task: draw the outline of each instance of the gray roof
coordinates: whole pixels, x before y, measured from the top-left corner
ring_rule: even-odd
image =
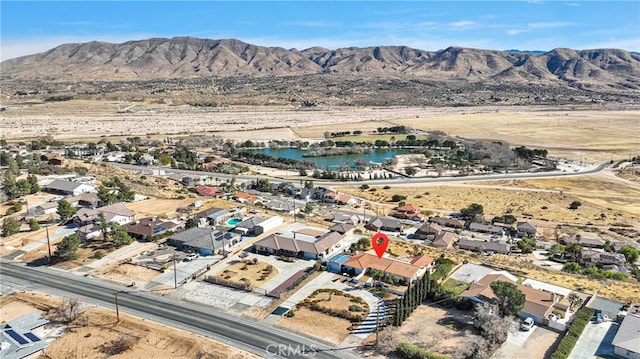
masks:
[[[237,235],[208,228],[195,227],[175,234],[169,237],[170,241],[179,243],[182,245],[196,248],[212,250],[216,248],[221,248],[222,244],[216,242],[224,239],[228,240],[238,236]],[[212,246],[212,234],[214,239]]]
[[[461,238],[458,242],[458,247],[462,249],[478,250],[485,251],[491,251],[503,253],[507,253],[510,252],[510,245],[503,241],[490,241],[472,240],[465,238]]]
[[[9,344],[9,346],[3,349],[1,353],[3,358],[10,359],[20,359],[44,349],[48,345],[47,341],[40,338],[31,331],[50,322],[43,318],[38,314],[34,313],[30,313],[23,316],[2,324],[2,330],[0,334],[0,342]]]
[[[47,185],[45,185],[43,189],[47,189],[68,192],[72,192],[77,188],[83,184],[81,183],[75,182],[57,179]]]
[[[329,228],[330,232],[331,231],[337,232],[341,234],[344,234],[349,231],[355,228],[356,227],[352,224],[348,223],[338,223]]]
[[[250,218],[243,220],[245,221],[239,222],[236,226],[236,228],[240,227],[241,228],[253,229],[255,227],[266,220],[266,218],[260,217],[252,217]]]
[[[380,228],[384,227],[389,228],[401,228],[401,225],[402,226],[400,221],[394,218],[386,217],[377,217],[370,219],[370,220],[367,225],[375,226],[376,228]]]
[[[621,324],[612,342],[614,346],[631,351],[636,353],[640,353],[640,316],[635,314],[627,314]]]
[[[585,245],[590,246],[604,246],[604,241],[594,238],[581,237],[578,242],[578,244],[585,246]]]
[[[495,233],[503,233],[503,229],[500,227],[492,225],[473,222],[475,223],[470,223],[469,230],[474,231],[484,232]]]

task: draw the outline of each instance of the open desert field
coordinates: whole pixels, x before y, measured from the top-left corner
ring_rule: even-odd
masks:
[[[367,190],[363,191],[356,187],[344,188],[342,190],[371,201],[386,202],[385,211],[388,213],[392,205],[389,201],[394,194],[407,195],[405,202],[415,204],[429,210],[446,212],[458,211],[472,203],[483,204],[485,216],[489,220],[494,216],[502,215],[509,212],[518,218],[529,217],[539,222],[542,227],[554,228],[556,223],[567,223],[585,225],[589,223],[602,226],[614,226],[623,223],[631,225],[637,224],[640,219],[640,186],[618,181],[597,175],[568,178],[560,178],[508,181],[488,181],[468,183],[395,186],[385,189],[381,186],[372,186],[376,191]],[[583,204],[576,210],[568,209],[570,203],[577,200]]]
[[[85,326],[72,325],[71,329],[51,343],[44,351],[43,358],[99,358],[108,357],[105,351],[114,340],[120,335],[125,335],[134,339],[135,344],[129,349],[117,355],[118,358],[200,358],[204,359],[223,358],[241,359],[258,357],[205,337],[192,333],[168,327],[121,313],[120,322],[116,322],[115,313],[105,309],[92,307],[85,310],[89,323]],[[4,318],[11,319],[4,314],[15,317],[32,312],[36,312],[46,317],[62,302],[59,298],[28,292],[26,293],[15,293],[1,298],[1,312]]]

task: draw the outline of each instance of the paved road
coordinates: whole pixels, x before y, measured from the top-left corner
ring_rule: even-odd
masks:
[[[346,186],[352,186],[356,183],[365,183],[369,185],[387,185],[410,184],[412,185],[430,183],[463,182],[483,181],[488,180],[523,179],[536,178],[546,178],[576,176],[596,173],[605,169],[609,164],[609,162],[604,162],[596,167],[576,172],[562,172],[558,171],[544,172],[504,173],[455,177],[427,177],[407,178],[403,177],[394,179],[366,180],[362,181],[346,182],[319,180],[309,177],[316,185],[335,186],[333,187]],[[168,168],[162,168],[168,173],[180,173],[185,174],[214,176],[222,179],[227,178],[235,178],[236,180],[247,181],[255,180],[258,177],[268,177],[263,176],[234,175],[211,172],[199,171],[183,170]],[[149,169],[149,167],[114,163],[114,165],[124,169],[134,170]],[[269,177],[269,181],[275,183],[294,182],[298,179],[277,178]]]
[[[122,290],[123,287],[88,277],[79,277],[56,269],[27,267],[25,265],[0,259],[3,287],[14,284],[18,287],[46,292],[56,295],[78,297],[87,302],[114,308],[114,293],[118,292],[120,310],[141,317],[208,336],[263,357],[274,358],[282,357],[299,358],[307,357],[328,358],[353,358],[358,357],[350,351],[333,348],[329,346],[275,327],[268,326],[243,318],[235,317],[208,307],[189,303],[172,301],[154,294]],[[278,347],[286,348],[278,356]],[[303,349],[309,350],[310,354],[301,353]]]

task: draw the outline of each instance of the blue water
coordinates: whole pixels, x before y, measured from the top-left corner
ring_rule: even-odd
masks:
[[[319,157],[303,157],[303,155],[310,152],[309,150],[303,150],[295,148],[267,148],[254,151],[275,157],[299,160],[311,161],[315,163],[316,168],[320,169],[329,168],[333,169],[345,166],[345,162],[350,167],[355,167],[354,160],[361,159],[370,162],[381,163],[399,154],[406,154],[411,152],[406,149],[375,149],[368,153],[362,154],[339,155]]]
[[[226,221],[226,223],[227,225],[234,226],[243,221],[239,218],[232,218]]]

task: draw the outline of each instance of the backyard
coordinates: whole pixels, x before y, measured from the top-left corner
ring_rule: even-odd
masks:
[[[369,307],[367,303],[358,297],[354,297],[341,291],[332,289],[321,289],[315,291],[305,299],[294,309],[287,315],[277,322],[278,325],[328,341],[334,344],[339,344],[350,334],[352,327],[357,325],[369,312]]]

